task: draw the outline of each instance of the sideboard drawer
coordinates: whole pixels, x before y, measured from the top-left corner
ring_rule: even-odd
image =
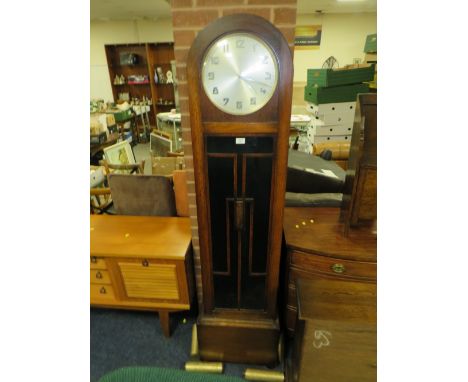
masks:
[[[90,261],[90,268],[93,269],[101,269],[105,270],[107,269],[106,264],[104,258],[99,258],[95,256],[91,256]]]
[[[108,271],[103,270],[99,269],[91,269],[90,272],[90,278],[91,284],[111,284],[110,276],[109,275]]]
[[[300,269],[304,269],[312,273],[323,274],[337,278],[363,280],[375,281],[377,277],[377,268],[376,263],[366,262],[362,262],[326,257],[308,253],[304,253],[299,251],[292,251],[291,258],[292,265]]]
[[[93,303],[97,301],[102,302],[109,301],[113,301],[115,300],[115,296],[114,291],[111,285],[107,285],[91,284],[90,287],[90,295],[91,303]]]

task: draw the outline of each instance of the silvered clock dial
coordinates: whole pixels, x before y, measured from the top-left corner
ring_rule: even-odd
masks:
[[[276,58],[273,52],[265,42],[251,34],[245,33],[232,33],[219,38],[211,45],[203,59],[202,78],[203,87],[208,97],[215,106],[224,112],[235,115],[245,115],[250,114],[262,108],[270,99],[274,93],[278,80],[278,66]]]

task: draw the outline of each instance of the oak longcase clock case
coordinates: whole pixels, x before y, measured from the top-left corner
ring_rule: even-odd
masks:
[[[216,20],[199,33],[190,50],[187,65],[190,111],[202,273],[203,303],[197,325],[201,359],[233,362],[274,364],[278,361],[279,325],[277,310],[277,299],[290,117],[292,86],[292,59],[289,47],[281,32],[266,20],[255,15],[237,14]]]

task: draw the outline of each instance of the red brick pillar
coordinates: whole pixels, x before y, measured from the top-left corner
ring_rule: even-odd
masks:
[[[294,33],[296,21],[296,10],[297,0],[171,0],[175,55],[179,85],[178,89],[179,94],[183,143],[187,171],[189,207],[192,231],[195,271],[198,301],[202,302],[202,289],[200,255],[196,200],[193,166],[193,153],[192,149],[186,71],[186,62],[189,49],[198,32],[212,21],[223,16],[236,13],[246,13],[255,14],[268,20],[276,26],[283,34],[288,42],[293,53]]]

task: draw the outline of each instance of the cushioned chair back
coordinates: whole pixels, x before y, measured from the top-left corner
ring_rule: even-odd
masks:
[[[116,213],[122,215],[155,216],[176,216],[176,211],[174,193],[171,180],[163,176],[144,175],[109,174],[109,184]]]

